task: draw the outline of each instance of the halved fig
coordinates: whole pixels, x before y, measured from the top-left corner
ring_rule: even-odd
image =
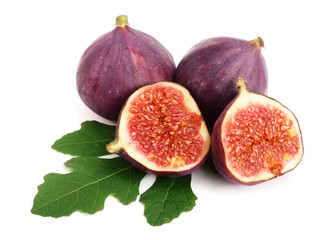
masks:
[[[116,27],[111,31],[101,36],[86,49],[82,56],[78,66],[76,79],[78,93],[85,105],[97,114],[109,120],[116,121],[119,115],[120,111],[126,100],[134,91],[143,86],[160,81],[173,81],[174,72],[176,66],[173,58],[167,49],[153,37],[143,32],[133,29],[129,25],[127,16],[121,15],[116,18]]]
[[[262,95],[249,92],[243,79],[239,78],[237,85],[240,89],[238,95],[226,108],[218,118],[213,129],[212,138],[212,156],[215,167],[224,178],[232,182],[248,185],[253,185],[274,178],[292,170],[298,165],[302,158],[303,154],[303,146],[300,128],[297,119],[291,111],[274,99]]]
[[[261,94],[266,94],[268,81],[267,70],[266,64],[264,58],[261,53],[261,48],[264,47],[264,42],[261,37],[250,41],[235,38],[225,37],[217,37],[204,40],[192,47],[179,63],[175,73],[175,81],[189,90],[193,97],[196,101],[205,119],[208,128],[211,132],[215,122],[226,106],[235,98],[238,93],[236,86],[237,79],[240,77],[247,79],[249,91]]]
[[[141,87],[131,95],[123,107],[118,121],[116,137],[114,141],[107,145],[107,151],[111,153],[117,153],[125,158],[137,167],[147,172],[165,176],[182,176],[192,172],[203,164],[209,151],[210,145],[210,136],[202,116],[198,107],[188,91],[183,87],[175,83],[169,82],[161,82]]]

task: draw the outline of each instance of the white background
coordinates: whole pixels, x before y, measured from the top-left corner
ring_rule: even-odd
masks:
[[[194,238],[234,239],[331,239],[330,226],[331,207],[330,180],[331,165],[330,142],[331,34],[330,28],[331,16],[328,1],[248,1],[141,1],[16,1],[0,2],[0,93],[1,115],[0,215],[1,221],[0,239],[124,239],[190,239]],[[143,205],[138,201],[125,207],[112,197],[107,198],[104,210],[93,215],[78,213],[57,219],[40,217],[30,213],[37,186],[43,182],[43,176],[51,172],[67,173],[62,164],[71,157],[53,151],[50,147],[56,139],[79,128],[82,121],[91,120],[110,123],[92,113],[81,101],[76,91],[75,74],[80,56],[90,43],[102,34],[113,29],[116,15],[128,14],[130,26],[154,36],[171,52],[177,64],[189,48],[199,41],[210,37],[227,36],[251,40],[259,35],[264,39],[266,48],[262,50],[267,63],[269,74],[269,96],[275,98],[292,110],[297,117],[301,126],[305,151],[303,160],[295,170],[279,178],[251,187],[230,184],[202,168],[193,174],[192,189],[198,198],[195,208],[169,223],[160,227],[150,227],[143,215]],[[141,193],[150,186],[154,178],[150,176],[141,184]]]

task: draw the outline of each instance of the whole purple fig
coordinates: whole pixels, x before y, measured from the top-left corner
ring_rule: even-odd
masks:
[[[261,49],[264,45],[263,41],[259,36],[256,40],[248,41],[234,38],[224,37],[218,37],[205,40],[200,42],[191,48],[178,65],[175,75],[175,81],[188,89],[196,101],[204,117],[209,130],[212,130],[214,123],[227,105],[237,96],[238,92],[236,85],[239,76],[244,78],[248,85],[248,90],[255,93],[266,94],[267,88],[267,70],[264,58],[261,54]]]
[[[142,32],[129,27],[127,16],[121,15],[116,18],[116,25],[115,29],[101,36],[86,49],[81,58],[78,68],[76,77],[77,83],[77,88],[79,95],[85,104],[92,110],[99,115],[109,120],[116,121],[119,115],[121,109],[128,97],[136,90],[143,86],[161,81],[172,81],[174,76],[175,64],[173,58],[163,45],[154,38]]]

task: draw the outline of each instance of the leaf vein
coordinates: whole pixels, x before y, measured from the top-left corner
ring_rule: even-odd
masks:
[[[100,143],[107,142],[110,140],[108,139],[104,139],[106,140],[101,140],[89,141],[75,142],[67,143],[69,142],[61,143],[57,143],[58,146],[71,146],[75,145],[88,144]]]
[[[154,223],[153,223],[154,225],[156,221],[157,223],[157,221],[160,217],[162,212],[163,213],[164,212],[165,204],[166,203],[169,192],[173,185],[174,185],[175,181],[176,178],[173,178],[171,183],[169,187],[167,188],[164,200],[160,201],[162,202],[162,206],[161,210],[155,219]],[[176,207],[177,211],[178,213],[178,210]]]

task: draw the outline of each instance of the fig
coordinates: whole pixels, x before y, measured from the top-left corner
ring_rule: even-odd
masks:
[[[198,106],[188,91],[183,87],[178,84],[171,82],[158,82],[141,88],[134,92],[128,99],[122,109],[118,120],[115,140],[108,144],[106,150],[111,153],[117,153],[126,159],[138,168],[147,172],[160,176],[183,176],[192,172],[201,166],[206,159],[210,148],[211,139],[207,128]]]
[[[240,77],[237,83],[239,91],[237,96],[224,110],[217,120],[214,126],[212,136],[212,156],[215,167],[220,174],[226,179],[232,182],[248,185],[252,185],[263,182],[293,170],[301,161],[303,154],[303,143],[300,128],[297,119],[291,111],[279,102],[266,96],[254,93],[248,91],[244,80]]]
[[[101,36],[88,47],[81,57],[77,71],[76,79],[77,89],[80,97],[85,104],[93,111],[97,114],[109,120],[116,121],[122,107],[126,100],[134,91],[143,86],[160,81],[173,81],[175,67],[175,63],[173,58],[166,48],[153,37],[142,32],[129,27],[127,16],[121,15],[116,18],[116,27],[111,31]]]
[[[234,99],[238,92],[236,85],[237,80],[239,76],[247,79],[248,85],[248,89],[252,92],[263,94],[267,94],[267,70],[264,58],[261,53],[261,48],[265,46],[262,38],[258,37],[257,39],[250,41],[240,39],[225,37],[217,37],[204,40],[192,47],[179,63],[175,73],[175,81],[188,89],[196,101],[205,119],[207,125],[211,132],[216,120],[230,101]]]

